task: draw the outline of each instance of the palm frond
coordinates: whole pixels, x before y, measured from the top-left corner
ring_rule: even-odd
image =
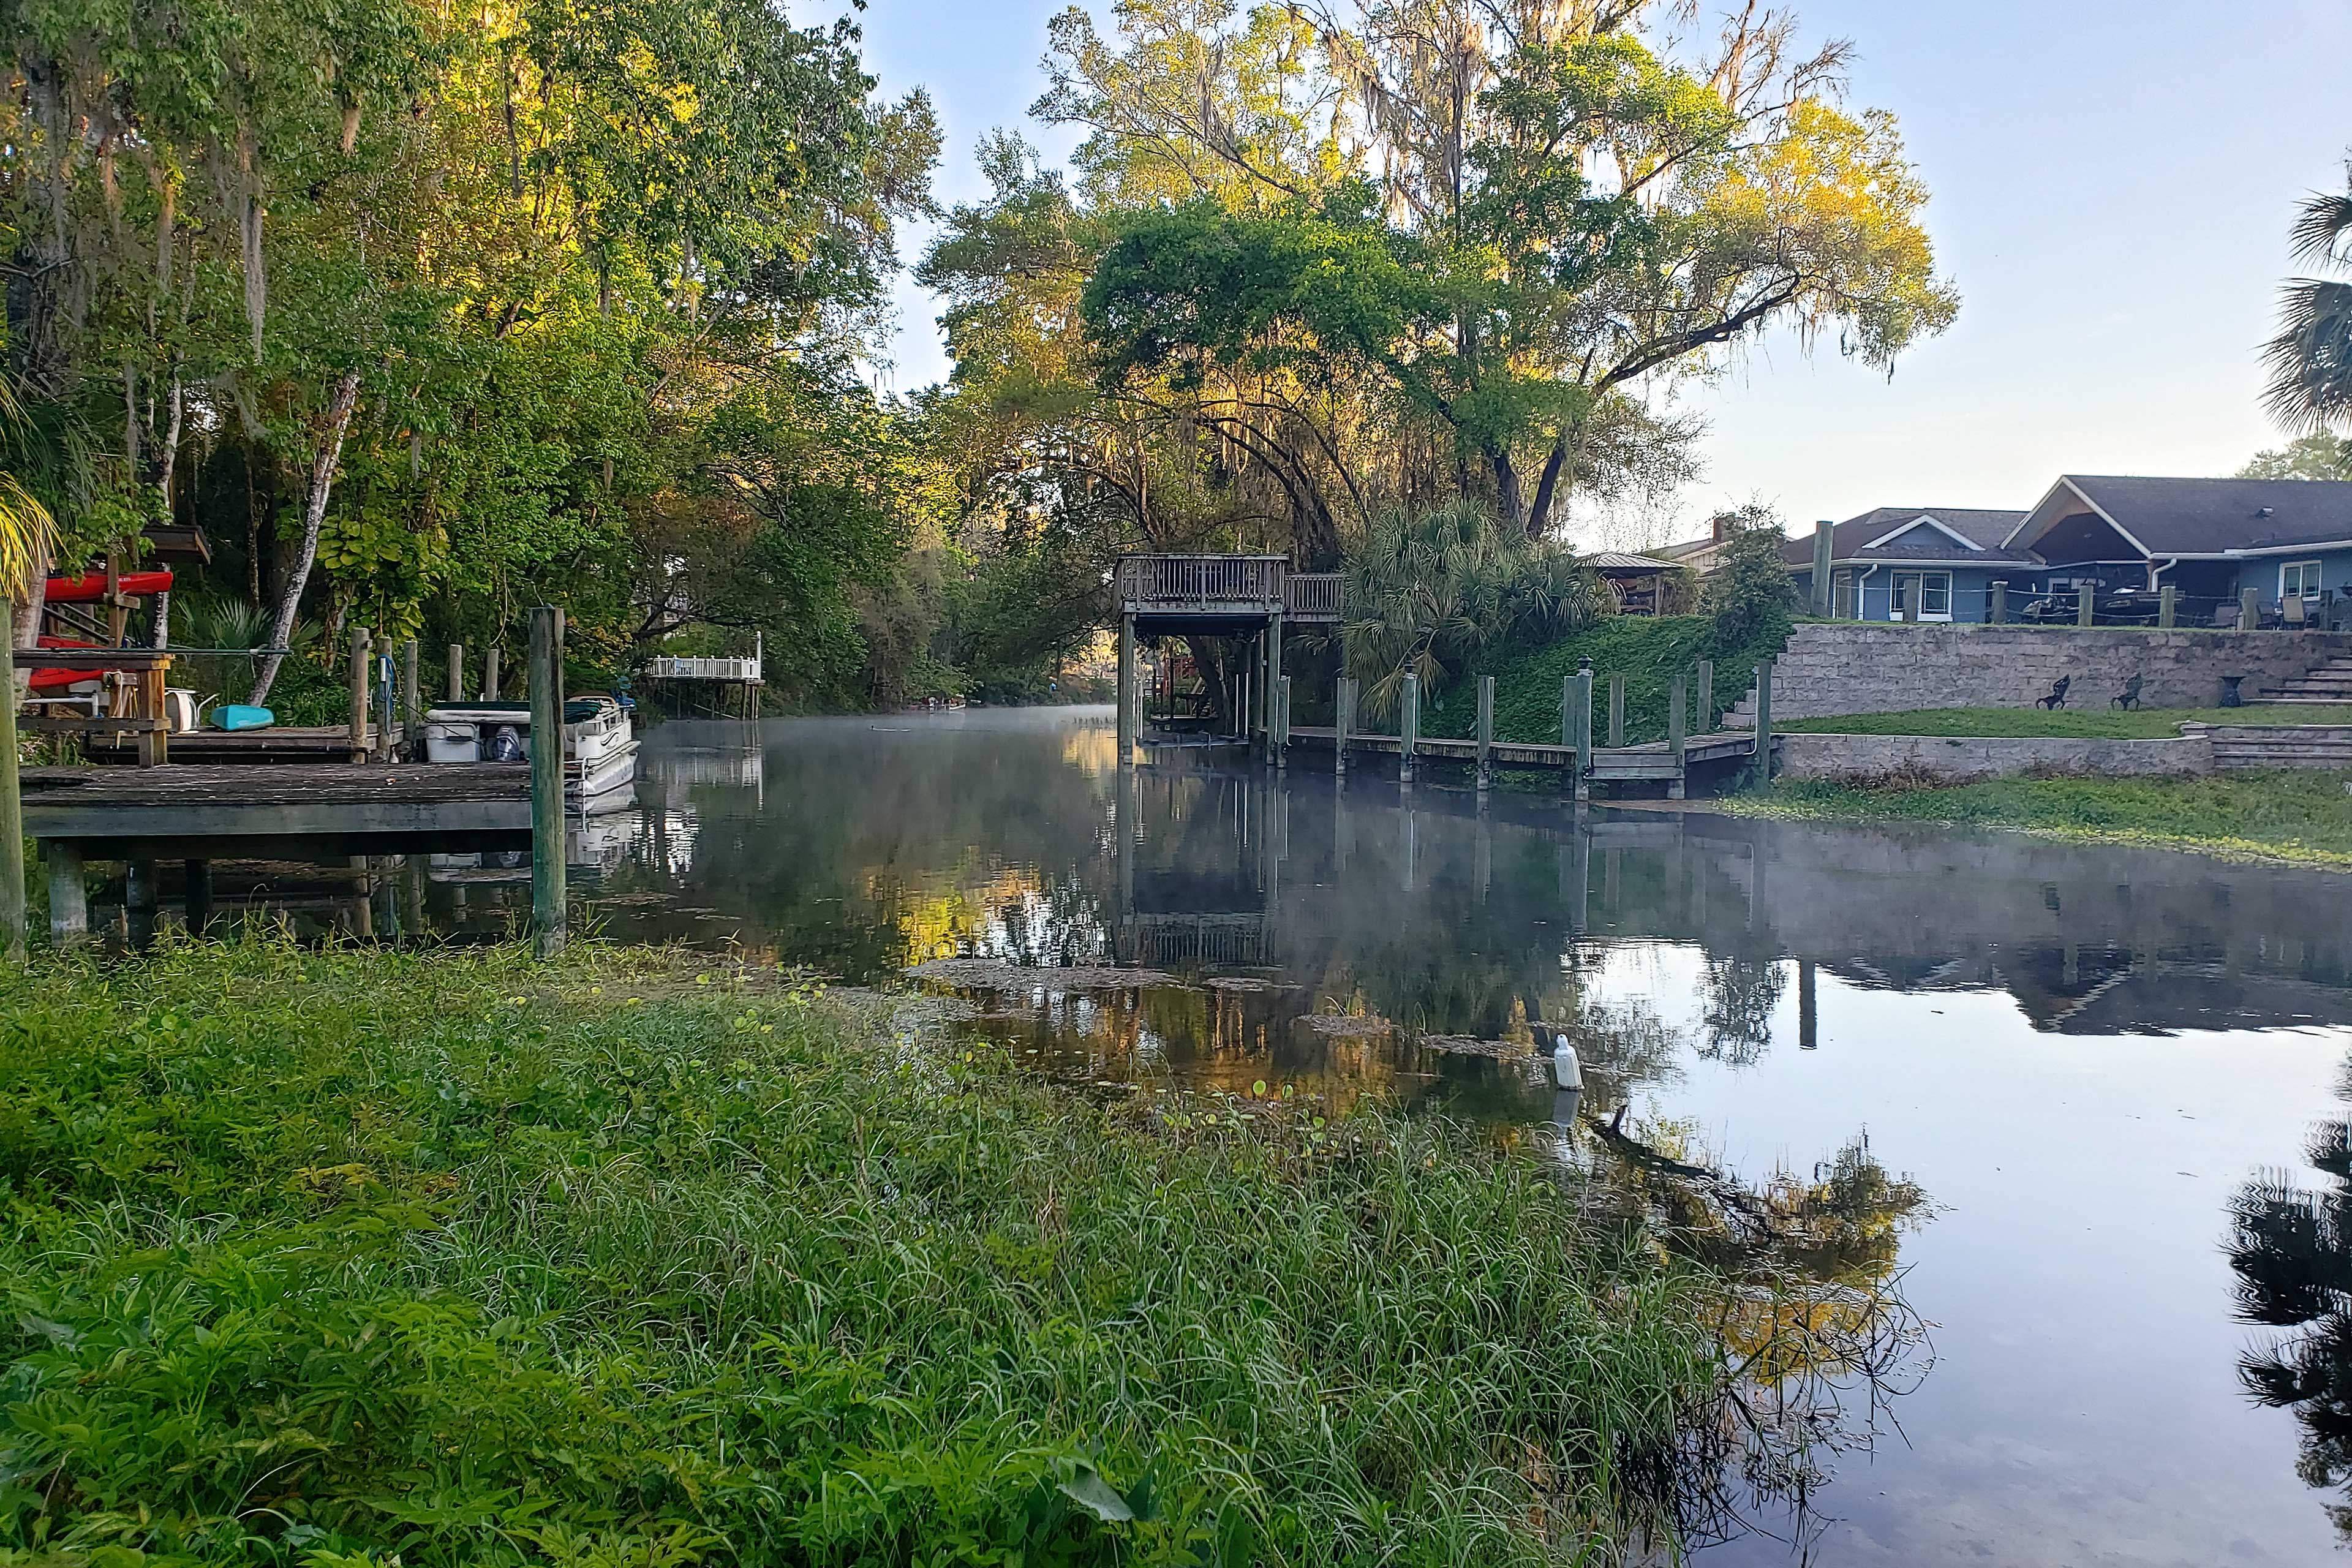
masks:
[[[2352,189],[2341,194],[2315,194],[2305,201],[2290,231],[2290,255],[2295,261],[2326,265],[2352,261]]]
[[[33,576],[46,570],[56,552],[57,535],[54,521],[45,505],[12,475],[0,471],[0,586],[12,599],[22,599],[31,588]]]
[[[2283,287],[2281,293],[2281,331],[2263,346],[2263,361],[2270,374],[2263,396],[2265,406],[2281,424],[2294,430],[2315,433],[2352,418],[2352,282],[2297,278]]]

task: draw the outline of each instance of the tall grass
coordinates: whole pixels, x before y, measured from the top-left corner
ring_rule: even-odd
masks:
[[[0,1562],[73,1562],[109,1546],[161,1562],[485,1563],[1499,1563],[1616,1561],[1626,1540],[1674,1526],[1657,1489],[1720,1381],[1711,1289],[1630,1235],[1601,1227],[1535,1162],[1436,1121],[1322,1118],[1286,1101],[1093,1101],[1014,1076],[988,1047],[916,1047],[780,979],[756,984],[622,951],[584,949],[550,970],[509,949],[423,956],[249,942],[173,946],[111,971],[56,963],[0,983],[0,1184],[11,1221],[0,1247]]]

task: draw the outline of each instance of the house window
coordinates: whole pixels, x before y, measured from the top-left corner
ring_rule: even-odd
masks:
[[[1951,574],[1948,572],[1925,572],[1895,574],[1893,587],[1892,619],[1904,620],[1916,595],[1919,620],[1951,620]]]
[[[1834,573],[1832,579],[1832,617],[1839,619],[1855,619],[1856,616],[1853,573],[1850,572]]]
[[[2280,596],[2283,601],[2289,597],[2299,597],[2315,602],[2321,591],[2321,563],[2315,560],[2284,563],[2280,570]]]

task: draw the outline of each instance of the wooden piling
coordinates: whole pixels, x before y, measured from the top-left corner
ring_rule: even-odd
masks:
[[[1811,600],[1813,615],[1825,619],[1831,617],[1832,607],[1832,587],[1834,522],[1821,520],[1816,524],[1813,541],[1811,590]]]
[[[1121,615],[1117,651],[1116,736],[1118,763],[1123,767],[1131,762],[1137,730],[1134,701],[1138,661],[1134,616]]]
[[[1485,675],[1478,678],[1475,739],[1476,753],[1476,789],[1482,794],[1491,785],[1491,751],[1493,737],[1496,689],[1496,677]]]
[[[453,704],[462,702],[464,696],[464,647],[462,644],[453,643],[447,647],[447,700]]]
[[[184,862],[187,926],[192,934],[202,935],[211,927],[215,917],[215,900],[212,867],[209,859],[191,858]]]
[[[1774,660],[1767,658],[1757,665],[1754,778],[1759,787],[1768,787],[1770,782],[1771,754],[1771,694]]]
[[[1335,693],[1335,775],[1343,780],[1347,773],[1347,752],[1356,705],[1356,683],[1353,678],[1343,675],[1338,678]]]
[[[541,605],[530,612],[529,681],[531,713],[532,882],[535,949],[540,959],[552,958],[562,950],[566,940],[566,897],[562,650],[564,636],[562,610]]]
[[[408,760],[416,761],[423,757],[423,707],[421,690],[420,645],[416,638],[405,640],[403,647],[401,696],[403,736]]]
[[[2007,584],[2005,580],[1994,580],[1990,583],[1987,613],[1987,624],[2005,624],[2007,616]]]
[[[26,933],[26,877],[16,723],[16,695],[12,628],[0,626],[0,941],[4,941],[6,963],[20,966],[25,963]],[[0,605],[14,607],[5,596],[0,596]]]
[[[1700,659],[1696,665],[1697,678],[1696,700],[1695,718],[1697,733],[1711,734],[1717,729],[1714,701],[1714,667],[1711,659]]]
[[[1624,747],[1625,676],[1620,672],[1609,676],[1608,693],[1608,720],[1607,744],[1612,750]]]
[[[1583,658],[1578,674],[1570,679],[1570,717],[1572,721],[1572,738],[1567,742],[1575,749],[1570,792],[1575,802],[1581,803],[1590,799],[1593,746],[1592,708],[1593,704],[1593,675],[1590,658]]]
[[[1292,695],[1292,676],[1284,674],[1278,677],[1276,689],[1278,723],[1274,753],[1277,770],[1286,769],[1286,755],[1290,729],[1290,713]]]
[[[2166,584],[2159,587],[2159,605],[2158,625],[2160,629],[2170,629],[2176,626],[2178,592],[2177,584]]]
[[[1685,762],[1686,746],[1687,699],[1687,677],[1677,672],[1671,688],[1668,720],[1667,748],[1675,771],[1668,786],[1669,799],[1685,798]]]
[[[2089,627],[2093,626],[2095,604],[2095,586],[2087,582],[2078,584],[2077,590],[2076,624],[2078,627]]]
[[[64,947],[86,939],[89,932],[88,908],[83,859],[80,844],[53,838],[45,842],[50,910],[50,929],[53,946]]]
[[[2253,588],[2245,588],[2241,591],[2238,630],[2250,630],[2259,629],[2261,610],[2260,590]]]
[[[1420,717],[1420,690],[1417,674],[1409,671],[1403,675],[1402,708],[1400,783],[1408,789],[1414,781],[1415,759]]]
[[[356,760],[363,760],[369,742],[369,698],[372,638],[369,628],[355,626],[352,633],[349,676],[350,707],[349,742]]]
[[[1270,704],[1278,704],[1281,695],[1283,656],[1283,621],[1280,614],[1276,613],[1270,616],[1266,636],[1267,658],[1267,691]],[[1269,721],[1269,744],[1277,746],[1280,742],[1273,739],[1274,723]],[[1286,714],[1279,721],[1286,730],[1287,721]]]
[[[495,701],[499,699],[501,679],[501,649],[494,643],[486,650],[484,680],[481,694],[485,701]]]

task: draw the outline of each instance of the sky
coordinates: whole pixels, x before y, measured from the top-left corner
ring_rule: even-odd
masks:
[[[1759,500],[1794,529],[1884,506],[2029,508],[2061,473],[2223,475],[2285,437],[2260,410],[2259,344],[2271,333],[2295,204],[2308,191],[2343,184],[2352,131],[2352,0],[2252,0],[2233,6],[2149,0],[1794,0],[1805,37],[1848,37],[1857,49],[1848,105],[1892,110],[1933,198],[1927,218],[1942,269],[1964,297],[1955,327],[1905,354],[1890,377],[1783,334],[1758,341],[1717,384],[1686,393],[1683,406],[1706,419],[1702,479],[1654,510],[1591,520],[1587,542],[1646,545],[1689,534],[1715,509]],[[1039,91],[1046,19],[1068,0],[872,0],[863,16],[868,67],[892,96],[919,84],[932,94],[947,139],[935,189],[948,205],[985,194],[972,158],[977,139],[995,127],[1020,129],[1052,157],[1066,156],[1074,139],[1026,118]],[[902,279],[892,387],[908,391],[948,374],[929,295]],[[928,242],[919,232],[905,238],[909,259]]]

